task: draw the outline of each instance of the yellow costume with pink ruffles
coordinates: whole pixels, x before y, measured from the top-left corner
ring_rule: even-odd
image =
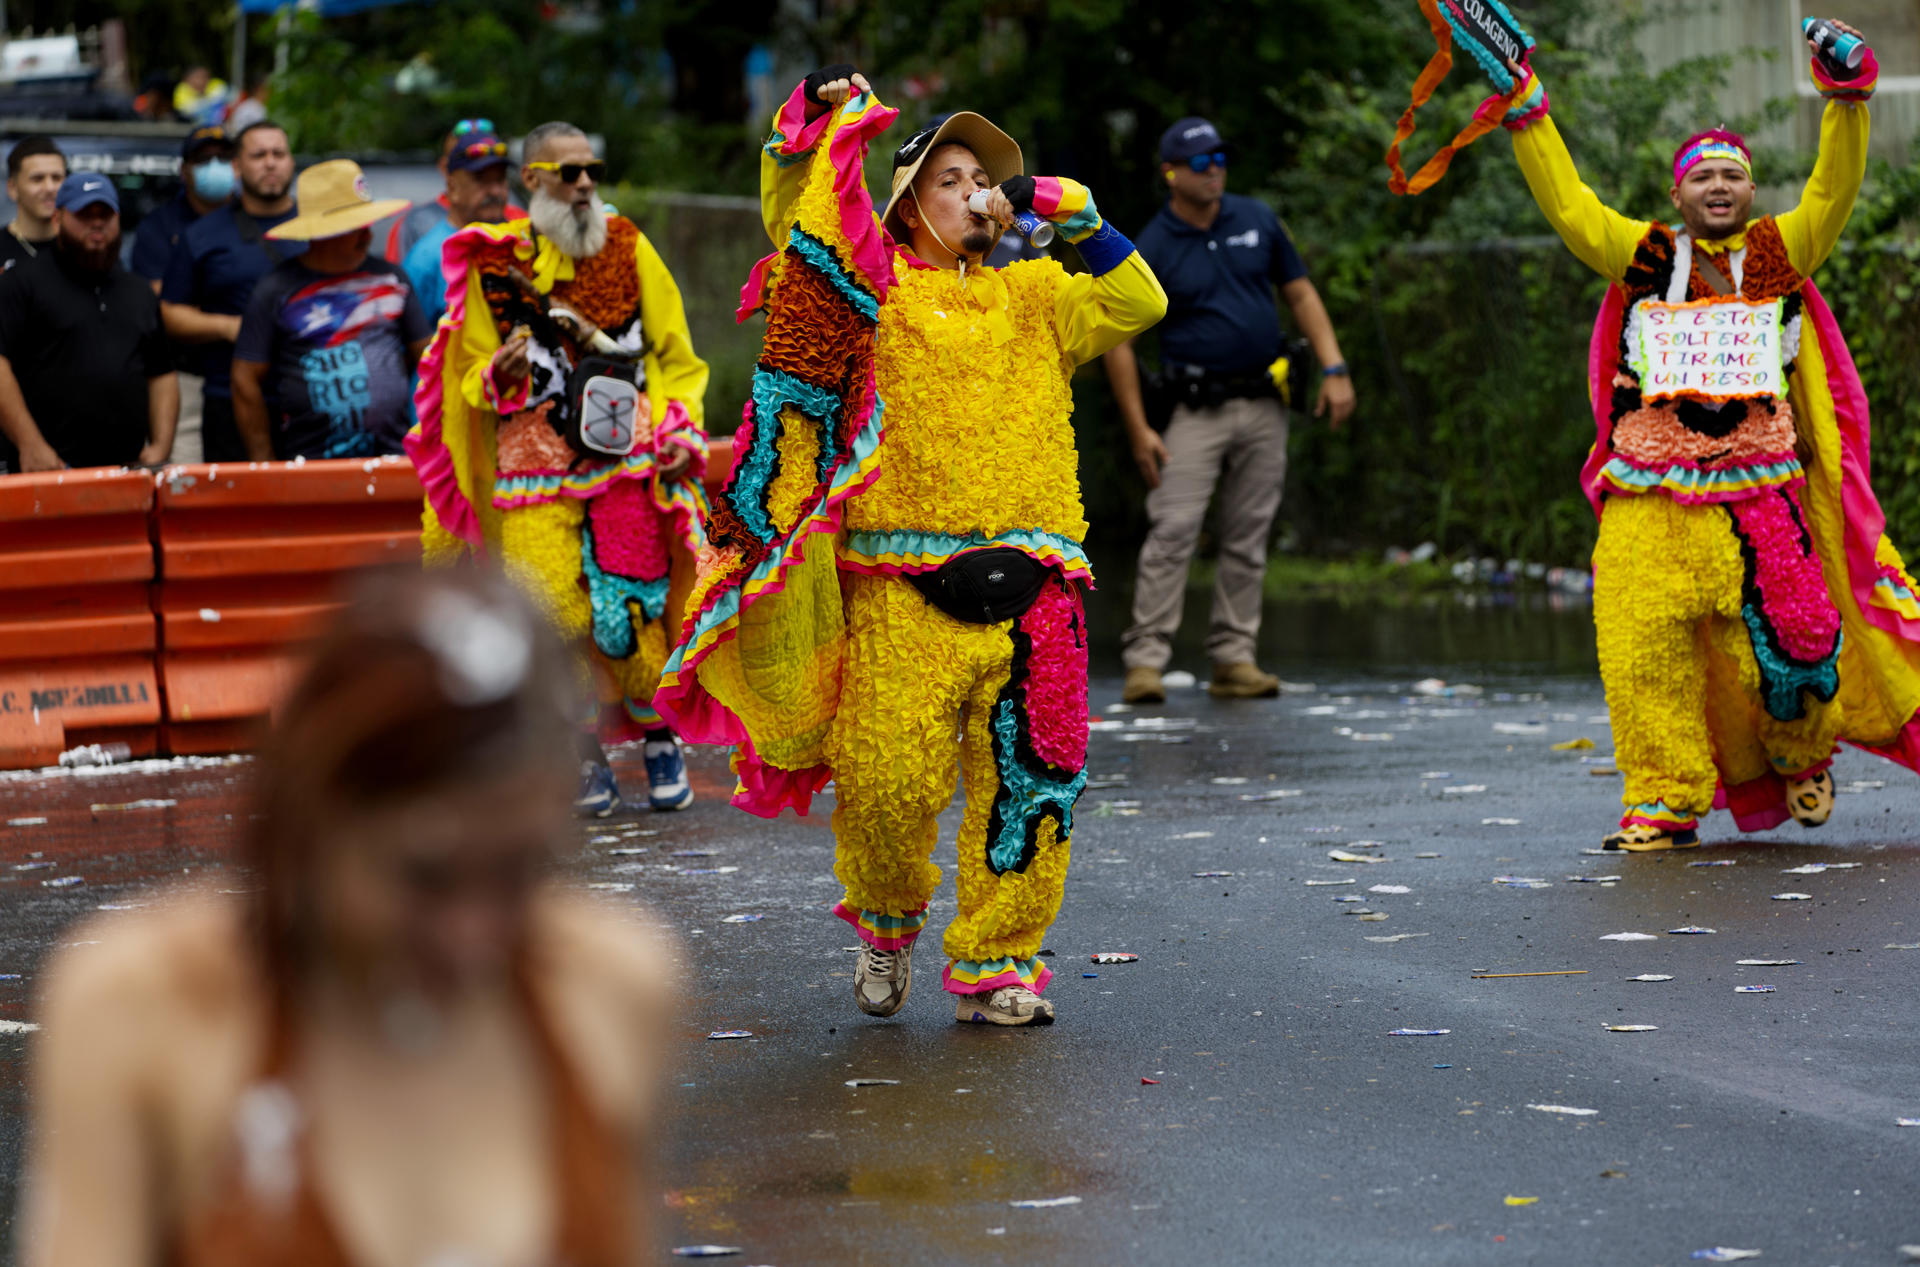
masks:
[[[730,480],[710,519],[712,543],[683,640],[663,675],[659,706],[691,738],[735,744],[736,804],[755,813],[802,812],[830,778],[835,784],[836,873],[845,890],[835,912],[881,950],[910,945],[920,934],[942,870],[930,860],[958,772],[969,793],[959,839],[958,914],[944,935],[946,990],[967,995],[1018,983],[1038,992],[1051,974],[1036,954],[1060,905],[1069,858],[1073,807],[1086,779],[1086,632],[1076,584],[1089,578],[1071,420],[1070,371],[1158,320],[1165,295],[1130,243],[1101,222],[1085,190],[1067,181],[1038,181],[1034,207],[1077,245],[1090,271],[1072,276],[1051,259],[965,274],[930,267],[893,245],[878,225],[861,180],[866,145],[896,114],[864,95],[809,122],[796,90],[763,153],[763,213],[777,249],[748,282],[742,313],[766,307],[768,330]],[[992,624],[962,620],[933,605],[910,579],[985,549],[1018,551],[1044,568],[1038,596],[1021,615]]]
[[[423,360],[416,395],[418,422],[406,444],[427,489],[423,542],[430,566],[473,556],[495,558],[529,592],[563,636],[587,648],[603,712],[599,727],[608,738],[627,737],[662,724],[651,702],[692,585],[695,553],[704,542],[706,441],[701,404],[709,371],[692,349],[678,287],[650,243],[629,220],[611,215],[605,247],[577,260],[543,237],[534,240],[526,224],[474,224],[452,234],[443,250],[449,307]],[[555,426],[569,406],[567,378],[586,352],[546,313],[549,305],[571,309],[591,322],[638,362],[643,411],[638,444],[624,459],[579,454]],[[531,333],[531,375],[509,393],[500,393],[489,372],[494,352],[519,327]],[[656,473],[676,452],[690,459],[671,480]]]
[[[1619,766],[1625,777],[1623,828],[1688,837],[1702,815],[1723,804],[1745,831],[1769,828],[1787,819],[1786,784],[1824,772],[1842,738],[1920,770],[1920,606],[1869,485],[1867,403],[1837,324],[1810,279],[1840,239],[1864,174],[1874,68],[1846,85],[1825,78],[1816,63],[1815,77],[1828,97],[1817,164],[1798,207],[1719,241],[1696,241],[1664,225],[1620,216],[1585,186],[1544,107],[1510,120],[1516,153],[1535,199],[1572,253],[1613,283],[1595,331],[1589,376],[1598,435],[1582,479],[1601,521],[1595,556],[1595,628]],[[1657,369],[1644,326],[1716,307],[1742,321],[1755,312],[1777,329],[1782,388],[1766,393],[1662,389],[1683,379]],[[1679,364],[1720,367],[1749,335],[1693,335]],[[1735,381],[1708,371],[1691,382]]]

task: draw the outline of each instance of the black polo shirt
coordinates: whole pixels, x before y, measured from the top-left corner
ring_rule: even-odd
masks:
[[[0,225],[0,272],[8,271],[48,249],[52,243],[49,239],[34,243],[29,243],[17,237],[10,224]]]
[[[1276,288],[1306,277],[1308,272],[1273,210],[1257,199],[1224,193],[1219,214],[1210,228],[1201,231],[1178,217],[1165,205],[1134,242],[1167,293],[1170,307],[1159,328],[1163,360],[1197,366],[1213,372],[1238,373],[1265,369],[1281,353],[1281,333],[1276,304]]]
[[[104,275],[85,275],[70,267],[62,253],[51,246],[0,276],[0,348],[19,383],[30,415],[52,448],[72,467],[131,465],[149,437],[148,380],[173,372],[169,352],[160,320],[159,301],[148,284],[115,261]],[[20,469],[14,446],[0,436],[0,460],[9,472]]]

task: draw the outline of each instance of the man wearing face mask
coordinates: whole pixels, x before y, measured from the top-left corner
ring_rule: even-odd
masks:
[[[345,159],[315,164],[298,177],[297,216],[268,231],[272,240],[306,242],[304,254],[279,264],[257,286],[239,331],[232,369],[235,417],[251,460],[349,458],[399,454],[411,419],[408,408],[414,371],[431,331],[404,273],[386,260],[369,255],[373,223],[407,207],[406,200],[372,200],[359,165]]]
[[[960,774],[968,808],[958,836],[957,915],[945,930],[943,984],[959,1022],[1025,1026],[1054,1020],[1040,948],[1063,899],[1075,803],[1086,781],[1087,639],[1078,586],[1090,578],[1073,436],[1070,373],[1161,318],[1166,295],[1129,241],[1102,221],[1087,190],[1069,179],[1025,176],[1020,146],[981,115],[960,111],[908,138],[893,155],[891,194],[876,226],[861,170],[868,139],[892,120],[851,65],[812,74],[779,111],[762,159],[762,210],[777,251],[756,274],[749,298],[768,275],[769,328],[727,497],[713,519],[714,562],[662,691],[665,706],[705,738],[736,743],[737,806],[762,814],[806,807],[829,778],[835,781],[836,874],[844,890],[835,912],[864,942],[854,973],[855,1005],[874,1017],[897,1014],[909,994],[912,952],[942,873],[931,859]],[[1086,266],[1074,275],[1050,258],[994,269],[982,265],[1007,226],[1026,213],[1050,220]]]
[[[681,745],[652,703],[704,536],[706,440],[702,406],[709,370],[692,348],[679,288],[653,246],[629,219],[609,213],[596,195],[606,170],[582,129],[559,120],[534,127],[524,139],[521,179],[531,193],[526,222],[474,223],[452,233],[441,249],[442,272],[463,279],[445,291],[449,309],[422,364],[415,400],[419,421],[406,443],[428,493],[424,541],[429,564],[448,564],[471,555],[498,559],[582,654],[581,669],[593,675],[602,709],[581,726],[579,814],[603,818],[621,809],[621,796],[600,738],[641,739],[652,810],[682,810],[694,800]]]
[[[172,254],[179,249],[187,228],[206,214],[226,204],[234,192],[233,148],[224,129],[216,124],[193,129],[182,145],[181,188],[174,198],[143,216],[136,233],[130,264],[132,273],[148,280],[157,294],[161,289]]]
[[[445,205],[445,213],[424,231],[405,256],[403,265],[430,321],[436,321],[446,310],[447,281],[443,272],[442,249],[447,239],[458,229],[474,223],[499,223],[509,218],[508,149],[506,142],[489,128],[475,127],[456,137],[452,148],[445,157],[446,189],[438,204]]]
[[[301,253],[301,243],[267,238],[268,231],[294,217],[294,163],[285,131],[275,124],[260,121],[233,137],[239,197],[190,223],[169,261],[159,297],[167,332],[176,344],[183,344],[182,362],[204,378],[202,437],[204,460],[212,462],[248,460],[248,449],[236,427],[231,377],[235,340],[257,283],[272,267]]]

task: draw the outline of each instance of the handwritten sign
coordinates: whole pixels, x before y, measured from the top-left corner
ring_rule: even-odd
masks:
[[[1629,354],[1645,400],[1684,398],[1719,400],[1783,396],[1786,392],[1782,346],[1782,300],[1757,304],[1733,298],[1677,304],[1648,300],[1635,306]]]

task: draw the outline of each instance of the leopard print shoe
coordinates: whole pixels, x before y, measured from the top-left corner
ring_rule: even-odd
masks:
[[[1610,851],[1648,852],[1699,847],[1698,832],[1692,829],[1667,830],[1644,825],[1634,825],[1620,830],[1606,837],[1603,842],[1603,848]]]
[[[1809,828],[1821,826],[1827,822],[1834,807],[1835,787],[1830,771],[1822,770],[1804,779],[1791,781],[1787,785],[1787,804],[1793,818],[1803,826]]]

